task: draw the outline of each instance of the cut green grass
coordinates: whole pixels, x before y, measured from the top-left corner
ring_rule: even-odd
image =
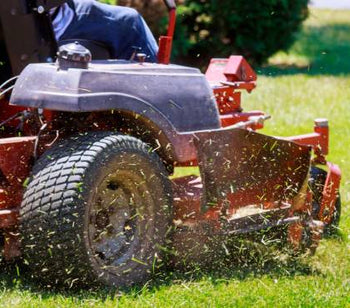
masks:
[[[123,292],[101,290],[95,291],[50,291],[41,289],[25,274],[13,267],[3,271],[0,277],[0,307],[161,307],[319,307],[343,307],[350,306],[350,244],[349,240],[350,228],[349,210],[350,194],[350,169],[349,158],[350,130],[349,126],[350,106],[350,34],[350,11],[313,10],[297,41],[288,53],[279,53],[270,59],[269,65],[260,69],[258,87],[252,94],[243,96],[244,109],[259,109],[271,114],[274,118],[267,122],[263,133],[283,136],[311,132],[314,118],[326,117],[330,120],[331,133],[330,160],[340,165],[343,175],[341,191],[343,204],[343,209],[339,234],[332,238],[323,240],[314,257],[301,261],[266,258],[262,255],[249,259],[245,265],[232,259],[232,264],[225,264],[214,270],[201,270],[190,272],[169,272],[155,279],[146,286]],[[184,174],[185,170],[177,170],[178,175]],[[197,171],[191,168],[190,173]]]

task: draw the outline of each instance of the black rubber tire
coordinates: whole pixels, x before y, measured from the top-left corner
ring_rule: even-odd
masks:
[[[96,132],[69,138],[49,150],[39,159],[34,167],[31,179],[26,189],[20,211],[20,228],[24,258],[34,277],[48,285],[101,285],[124,287],[145,282],[150,276],[155,264],[155,260],[164,242],[164,238],[168,228],[171,214],[171,187],[166,170],[160,159],[146,144],[135,138],[106,132]],[[103,198],[104,190],[108,190],[108,198]],[[124,224],[117,225],[121,219]],[[122,209],[124,214],[120,215]]]
[[[312,213],[312,217],[315,219],[319,219],[318,217],[320,210],[323,190],[327,175],[327,173],[325,170],[312,166],[310,174],[309,186],[313,194]],[[324,230],[324,235],[330,235],[335,233],[338,228],[340,220],[341,214],[341,199],[339,194],[338,194],[335,205],[335,210],[332,217],[330,223],[326,224]]]

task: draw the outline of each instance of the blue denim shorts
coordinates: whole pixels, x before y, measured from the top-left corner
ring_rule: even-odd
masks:
[[[158,50],[158,46],[154,37],[141,15],[135,10],[131,8],[104,4],[93,0],[69,0],[68,3],[75,13],[74,18],[62,36],[60,40],[71,39],[84,39],[98,41],[103,43],[109,47],[114,58],[123,59],[129,59],[134,51],[134,47],[139,47],[141,52],[145,53],[148,57],[148,61],[152,62],[156,62]]]

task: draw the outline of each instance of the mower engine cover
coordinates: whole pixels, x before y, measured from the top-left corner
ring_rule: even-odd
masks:
[[[23,71],[17,81],[10,100],[11,105],[71,112],[88,112],[112,110],[120,110],[131,111],[146,117],[155,123],[164,123],[174,131],[179,132],[186,132],[220,128],[220,122],[218,110],[212,90],[204,75],[198,69],[175,65],[166,65],[151,63],[143,63],[121,60],[103,60],[90,63],[88,69],[71,68],[67,69],[61,69],[55,64],[30,64]]]

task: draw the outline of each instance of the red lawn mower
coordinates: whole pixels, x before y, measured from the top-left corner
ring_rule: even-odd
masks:
[[[169,64],[176,14],[175,1],[164,1],[169,10],[169,27],[167,35],[160,38],[159,63],[146,63],[142,54],[129,61],[108,59],[108,48],[97,42],[76,39],[70,42],[55,42],[48,10],[66,1],[50,1],[2,0],[0,4],[1,34],[8,59],[0,74],[10,79],[2,84],[0,119],[0,226],[3,237],[3,255],[6,260],[22,257],[34,276],[50,284],[101,284],[120,287],[144,282],[151,274],[170,238],[172,248],[194,259],[208,240],[243,235],[278,227],[287,229],[285,239],[293,251],[314,251],[324,231],[337,225],[340,215],[339,189],[341,173],[337,166],[327,161],[329,134],[328,122],[324,119],[315,120],[314,132],[306,135],[281,138],[256,133],[270,116],[260,111],[244,112],[241,106],[241,92],[255,89],[257,76],[242,56],[212,60],[205,75],[195,68]],[[171,178],[175,167],[199,166],[200,176]]]

